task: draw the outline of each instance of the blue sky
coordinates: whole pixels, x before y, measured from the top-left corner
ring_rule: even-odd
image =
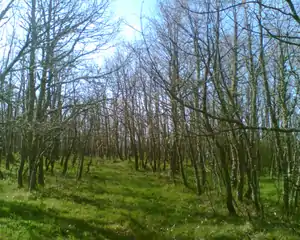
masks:
[[[132,26],[140,30],[140,15],[142,3],[143,3],[143,15],[150,15],[154,12],[156,4],[156,0],[114,0],[112,4],[112,7],[113,11],[117,16],[122,18]],[[136,34],[136,32],[131,28],[127,26],[124,26],[122,32],[122,37],[124,37],[124,40],[133,40]]]
[[[139,30],[140,30],[140,19],[141,7],[143,3],[143,15],[149,16],[155,12],[155,8],[156,6],[157,0],[112,0],[111,5],[111,9],[113,13],[116,18],[121,18],[125,21],[130,25]],[[122,24],[122,30],[116,42],[120,41],[134,41],[135,37],[137,40],[140,36],[140,34],[130,27]],[[103,51],[95,56],[96,63],[101,66],[104,62],[104,58],[109,58],[113,55],[116,50],[116,47],[112,47]]]
[[[141,7],[143,3],[143,10],[142,14],[148,16],[154,13],[157,0],[113,0],[111,4],[111,9],[116,18],[121,18],[125,21],[130,25],[139,30],[140,30],[140,19]],[[132,28],[123,24],[121,33],[118,39],[126,41],[134,41],[135,38],[139,38],[140,34]],[[100,53],[96,58],[95,56],[96,62],[100,65],[102,65],[105,58],[112,56],[116,49],[116,47],[112,47]]]

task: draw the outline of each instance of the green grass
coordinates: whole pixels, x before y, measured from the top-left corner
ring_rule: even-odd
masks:
[[[246,217],[228,217],[221,195],[214,192],[197,197],[193,190],[186,189],[180,184],[174,185],[166,176],[154,174],[149,172],[135,172],[129,163],[124,163],[104,163],[92,168],[90,173],[84,176],[82,181],[76,182],[72,170],[68,177],[61,177],[58,171],[55,176],[46,175],[46,187],[35,193],[30,194],[25,190],[16,188],[15,170],[12,170],[11,175],[0,183],[0,239],[41,239],[118,239],[122,240],[153,239],[228,239],[300,239],[296,232],[300,226],[293,224],[286,224],[270,212],[269,217],[263,220],[254,218],[250,220]],[[271,181],[262,186],[264,199],[272,198],[276,190]]]

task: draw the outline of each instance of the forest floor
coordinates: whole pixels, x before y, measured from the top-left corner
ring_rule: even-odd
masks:
[[[34,193],[29,193],[25,190],[16,188],[15,169],[11,171],[11,176],[0,182],[0,239],[15,240],[37,239],[41,240],[52,239],[113,239],[118,240],[177,239],[181,240],[192,239],[300,239],[296,232],[300,229],[298,225],[281,221],[276,213],[276,200],[272,198],[276,189],[271,182],[266,182],[262,187],[262,198],[270,198],[270,210],[274,204],[274,212],[264,219],[243,217],[229,217],[225,208],[223,197],[214,193],[208,194],[198,197],[193,191],[184,187],[179,183],[174,185],[167,176],[160,175],[145,171],[135,172],[129,163],[103,163],[91,169],[90,173],[85,175],[82,181],[78,182],[74,179],[74,173],[70,172],[69,177],[61,177],[46,175],[46,187]]]

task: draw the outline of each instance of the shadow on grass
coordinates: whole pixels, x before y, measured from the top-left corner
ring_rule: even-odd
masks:
[[[131,219],[130,225],[132,228],[128,233],[120,231],[114,231],[104,227],[106,223],[98,219],[88,220],[59,216],[58,212],[52,210],[46,210],[24,203],[12,202],[8,202],[1,200],[0,205],[7,210],[0,212],[0,218],[17,218],[17,220],[24,220],[26,221],[20,221],[14,230],[21,225],[27,228],[31,238],[29,239],[54,239],[58,237],[63,237],[63,239],[68,239],[69,237],[73,237],[72,239],[104,239],[119,240],[155,239],[155,234],[150,231],[147,231],[145,227],[137,221]],[[44,224],[52,224],[55,223],[56,229],[52,229],[52,233],[43,228]],[[35,222],[34,228],[29,223]],[[3,223],[5,223],[5,221],[0,221]],[[156,239],[162,239],[161,237]]]
[[[0,213],[1,224],[5,225],[8,218],[16,220],[17,224],[8,226],[9,228],[17,230],[20,225],[26,228],[32,239],[55,239],[58,237],[65,239],[103,239],[138,240],[173,239],[167,237],[158,229],[173,226],[189,224],[200,224],[205,218],[205,224],[209,226],[220,226],[220,230],[223,223],[235,226],[245,225],[248,219],[241,217],[231,217],[217,212],[213,212],[207,208],[197,207],[199,199],[195,197],[182,204],[182,202],[168,199],[168,195],[162,197],[157,189],[166,182],[162,179],[158,180],[157,176],[151,173],[144,176],[140,176],[135,173],[122,172],[122,167],[115,169],[103,169],[103,171],[93,172],[80,182],[72,181],[72,179],[60,179],[60,187],[47,188],[36,194],[43,198],[49,198],[62,199],[82,205],[89,205],[108,212],[113,208],[121,210],[126,210],[127,214],[122,214],[124,218],[129,224],[126,230],[108,229],[108,222],[101,220],[101,217],[93,219],[81,219],[74,217],[70,217],[62,216],[58,210],[38,207],[25,202],[11,202],[0,200],[0,206],[4,208]],[[279,231],[284,230],[294,235],[300,228],[299,224],[291,223],[287,223],[280,219],[270,215],[263,220],[254,218],[251,222],[253,226],[252,233],[259,232]],[[134,211],[138,211],[142,213],[143,217],[152,219],[152,222],[141,222],[140,218],[135,218],[128,214]],[[96,195],[100,195],[106,193],[110,194],[113,199],[114,195],[122,196],[120,201],[114,201],[104,198],[99,199]],[[213,236],[207,239],[225,239],[229,240],[236,239],[228,234]],[[122,186],[114,192],[110,192],[109,188],[105,188],[106,182],[110,185],[116,184]],[[214,201],[215,208],[223,208],[224,201],[222,199]],[[135,198],[134,203],[126,202],[126,197]],[[185,240],[192,239],[181,235],[175,238]],[[182,194],[178,191],[178,197]],[[47,229],[46,226],[52,227]],[[244,237],[240,239],[248,239]]]
[[[124,186],[130,186],[130,188],[123,188],[116,193],[110,191],[110,194],[122,195],[124,197],[132,197],[136,199],[134,205],[122,201],[118,202],[110,202],[109,199],[94,199],[92,194],[97,188],[100,193],[106,193],[107,191],[95,184],[91,190],[88,186],[85,190],[85,192],[90,192],[89,196],[79,196],[72,193],[67,194],[62,191],[47,191],[47,197],[53,197],[59,199],[63,198],[78,204],[87,204],[104,210],[114,206],[117,209],[123,209],[128,212],[137,211],[142,212],[144,216],[150,217],[153,219],[159,219],[159,221],[152,223],[152,229],[158,227],[169,227],[172,225],[181,225],[193,223],[198,224],[205,219],[206,223],[213,226],[224,224],[230,224],[236,226],[240,226],[244,225],[249,221],[248,218],[240,217],[232,217],[225,214],[218,213],[218,210],[214,213],[208,209],[196,208],[197,203],[192,204],[193,209],[183,206],[176,208],[176,202],[169,204],[168,199],[153,193],[153,196],[149,190],[151,187],[147,182],[132,178],[124,179],[122,182],[123,176],[117,176],[114,178],[109,178],[112,176],[93,176],[92,174],[90,181],[96,180],[101,182],[105,179],[109,181],[108,179],[115,181],[119,181]],[[299,224],[291,223],[287,223],[280,219],[272,216],[266,216],[266,220],[257,219],[253,218],[251,222],[253,226],[253,232],[269,232],[281,230],[287,231],[293,235],[297,235],[297,229],[300,229]],[[132,236],[127,239],[168,239],[162,236],[157,232],[150,231],[136,220],[126,215],[127,221],[129,219],[131,231],[135,233],[135,237]],[[211,237],[210,239],[236,239],[227,235],[226,235]],[[220,200],[215,207],[219,206],[222,207],[222,201]],[[184,236],[181,236],[177,239],[184,239]],[[141,191],[134,191],[138,189]]]
[[[262,231],[269,232],[277,230],[289,232],[291,235],[296,236],[300,239],[300,229],[299,218],[296,222],[295,219],[287,220],[285,220],[280,217],[267,213],[264,218],[264,219],[257,218],[253,218],[251,222],[253,226],[255,231]]]
[[[178,213],[175,213],[176,209],[162,203],[147,201],[139,201],[137,206],[140,210],[155,216],[164,215],[166,219],[166,221],[160,223],[165,226],[176,225],[176,226],[194,223],[199,225],[205,219],[206,224],[213,226],[221,226],[224,224],[229,224],[236,227],[241,226],[246,226],[249,221],[248,217],[236,216],[230,216],[226,214],[217,213],[219,211],[213,212],[208,210],[198,209],[190,209],[186,208],[180,209]],[[299,220],[294,219],[289,222],[278,217],[269,214],[265,214],[265,219],[253,218],[250,222],[253,227],[250,233],[271,232],[284,232],[289,234],[289,236],[294,236],[300,239],[300,227]],[[225,235],[215,236],[207,239],[226,239],[230,240],[236,239],[236,235],[232,237],[227,234]],[[242,235],[240,239],[249,239],[250,232],[241,233]],[[178,239],[184,239],[181,235]]]

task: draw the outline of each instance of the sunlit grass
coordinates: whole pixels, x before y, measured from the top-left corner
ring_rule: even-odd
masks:
[[[61,170],[58,165],[55,175],[46,174],[46,187],[32,194],[28,193],[26,189],[20,189],[16,188],[15,169],[11,170],[11,174],[0,184],[1,193],[0,198],[1,209],[0,214],[0,239],[122,239],[205,239],[299,239],[294,230],[273,222],[272,219],[250,219],[246,217],[228,217],[222,195],[214,192],[198,197],[193,190],[184,187],[178,182],[175,186],[167,176],[144,171],[135,172],[127,161],[122,163],[110,163],[100,164],[92,168],[89,174],[85,174],[81,182],[75,180],[76,170],[71,168],[67,177],[60,176]],[[273,201],[275,188],[272,182],[265,181],[262,187],[262,198]]]

